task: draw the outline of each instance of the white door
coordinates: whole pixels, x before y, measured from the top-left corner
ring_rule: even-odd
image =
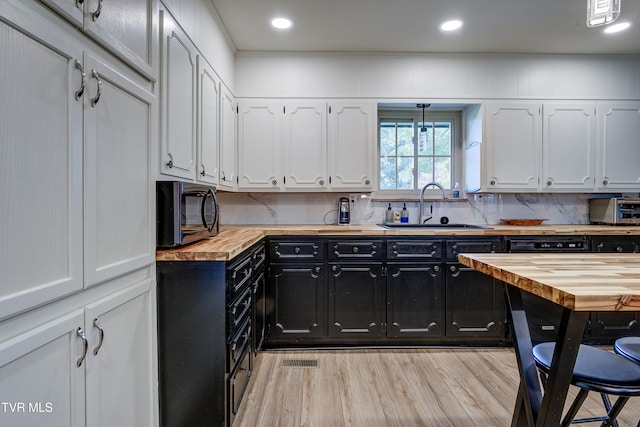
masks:
[[[268,189],[279,190],[282,184],[283,176],[280,165],[281,151],[281,136],[280,127],[282,122],[283,108],[281,103],[267,101],[241,103],[239,107],[238,128],[239,126],[238,159],[239,189]]]
[[[198,56],[198,105],[197,138],[198,161],[197,166],[197,180],[218,186],[219,156],[219,100],[220,82],[213,70],[207,63],[202,56]]]
[[[237,132],[237,109],[235,100],[232,94],[227,87],[221,84],[220,115],[220,171],[219,188],[234,191],[237,187],[237,181],[236,154],[237,140],[236,136]]]
[[[601,191],[640,191],[640,102],[628,102],[626,103],[602,103],[597,106],[599,136],[598,157],[598,165],[599,171],[596,183],[597,189]]]
[[[85,223],[84,237],[85,263],[85,286],[89,286],[153,263],[155,258],[153,213],[152,183],[150,177],[150,157],[153,95],[133,82],[135,75],[131,69],[131,79],[124,74],[125,70],[117,70],[111,65],[88,55],[84,65],[91,76],[84,98],[85,130],[85,191],[84,195]]]
[[[288,189],[324,189],[328,187],[327,155],[327,128],[326,117],[327,105],[323,102],[286,102],[283,128],[283,145],[282,156],[284,160],[285,178],[284,186]]]
[[[83,332],[83,311],[79,309],[33,329],[0,343],[0,409],[0,425],[5,426],[36,427],[80,427],[85,425],[85,365],[83,340],[78,334]]]
[[[328,129],[328,163],[330,179],[330,187],[334,189],[349,189],[370,191],[374,185],[375,142],[374,133],[375,126],[374,121],[373,106],[371,102],[353,101],[355,102],[329,102]]]
[[[82,50],[79,44],[52,24],[47,11],[37,13],[22,1],[10,6],[4,1],[0,6],[0,14],[6,20],[13,21],[14,27],[0,19],[0,51],[4,53],[0,66],[0,229],[0,319],[76,291],[82,289],[82,102],[75,99],[75,94],[82,86]],[[56,44],[46,43],[41,40],[54,40]]]
[[[161,43],[162,95],[161,108],[161,158],[160,173],[188,179],[195,179],[196,107],[196,75],[197,67],[196,50],[186,35],[168,13],[161,11],[160,16],[162,38]]]
[[[595,183],[595,152],[597,136],[596,129],[595,104],[591,103],[569,104],[557,103],[559,104],[544,104],[543,113],[542,184],[541,189],[549,191],[593,192]]]
[[[489,190],[513,190],[526,191],[537,190],[539,186],[542,126],[541,119],[541,105],[537,103],[490,104],[486,106],[485,120],[487,141],[486,146],[486,185]]]
[[[157,402],[157,378],[154,374],[155,368],[153,338],[155,332],[152,320],[151,280],[146,280],[116,293],[87,306],[85,310],[85,327],[89,344],[86,367],[86,414],[88,426],[102,427],[121,426],[151,427],[156,423],[154,413]]]

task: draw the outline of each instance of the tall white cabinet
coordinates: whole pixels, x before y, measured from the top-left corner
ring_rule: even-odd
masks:
[[[155,358],[154,215],[155,196],[151,178],[151,142],[156,140],[157,104],[152,81],[88,37],[79,36],[76,28],[37,0],[13,0],[0,2],[0,46],[6,59],[0,62],[0,115],[2,119],[0,161],[0,217],[0,272],[0,400],[12,408],[0,413],[0,424],[27,426],[96,426],[129,425],[154,426],[158,423]]]

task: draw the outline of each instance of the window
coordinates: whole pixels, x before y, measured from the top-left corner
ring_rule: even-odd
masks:
[[[379,190],[401,193],[417,192],[427,183],[436,182],[446,189],[452,189],[455,183],[461,181],[456,175],[457,169],[456,154],[461,146],[458,128],[460,114],[456,112],[428,112],[422,122],[422,110],[405,110],[379,111]]]

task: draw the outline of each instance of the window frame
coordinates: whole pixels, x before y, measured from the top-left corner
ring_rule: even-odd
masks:
[[[381,179],[380,174],[380,137],[381,123],[385,121],[412,121],[414,125],[414,144],[417,144],[417,132],[419,123],[422,122],[422,109],[413,108],[392,109],[384,108],[378,109],[377,125],[376,160],[377,194],[386,198],[406,199],[407,197],[418,198],[422,188],[411,189],[396,189],[392,190],[380,188]],[[451,189],[445,189],[446,197],[452,197],[453,187],[456,182],[460,183],[464,182],[463,177],[462,159],[463,155],[462,116],[462,110],[432,110],[426,109],[424,115],[425,122],[450,122],[452,135],[451,174]],[[429,187],[425,192],[425,196],[432,198],[442,197],[439,188]],[[459,195],[464,198],[464,191]],[[418,178],[414,174],[414,179]]]

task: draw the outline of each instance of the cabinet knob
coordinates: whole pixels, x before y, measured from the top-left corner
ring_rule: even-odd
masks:
[[[319,273],[321,269],[318,265],[317,267],[315,267],[314,271],[316,272],[314,273]]]
[[[356,254],[359,252],[359,248],[354,246],[352,249],[352,251],[355,255]]]
[[[491,186],[496,185],[496,181],[495,180],[491,180],[490,183]]]
[[[552,186],[552,181],[553,180],[549,179],[547,181],[547,186]]]
[[[440,267],[436,265],[436,266],[433,267],[433,269],[435,272],[439,272],[440,271]]]
[[[301,250],[299,247],[295,247],[294,249],[294,253],[297,254],[298,254],[302,251]]]
[[[271,183],[273,184],[271,185],[277,185],[277,180],[275,179],[273,179]]]
[[[331,268],[333,272],[336,272],[338,269],[339,268],[335,265],[334,264]]]
[[[323,186],[325,183],[326,182],[322,179],[320,180],[319,181],[319,185]]]
[[[618,252],[623,252],[624,250],[624,248],[619,246],[616,248],[617,253]]]
[[[608,179],[604,179],[603,181],[603,185],[606,185],[604,186],[608,185],[609,181]]]
[[[368,179],[365,180],[365,185],[370,185],[371,181]]]
[[[200,165],[202,166],[201,176],[204,177],[205,177],[206,174],[204,165]]]

